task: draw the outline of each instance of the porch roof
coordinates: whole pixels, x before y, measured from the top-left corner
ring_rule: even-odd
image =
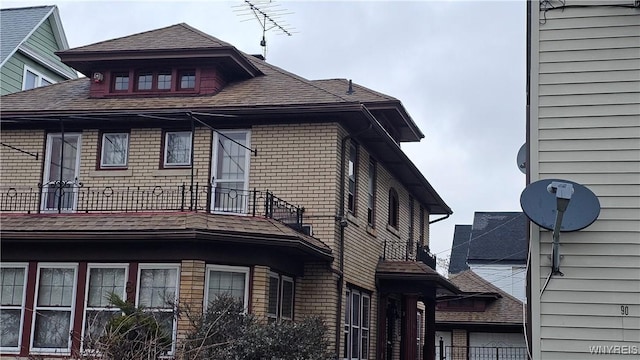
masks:
[[[268,218],[234,215],[211,214],[191,212],[164,212],[162,213],[119,213],[75,214],[0,214],[0,236],[4,242],[9,239],[16,240],[42,240],[49,241],[62,240],[69,241],[80,240],[84,241],[118,239],[128,239],[137,240],[154,239],[163,240],[200,239],[231,243],[254,244],[263,246],[288,248],[320,260],[329,261],[333,259],[331,248],[318,239],[301,233],[278,221]]]
[[[437,295],[448,295],[461,293],[458,287],[442,276],[436,271],[432,269],[421,261],[396,261],[382,260],[378,262],[376,270],[376,279],[381,286],[393,292],[414,293],[426,294],[423,291],[435,288]]]

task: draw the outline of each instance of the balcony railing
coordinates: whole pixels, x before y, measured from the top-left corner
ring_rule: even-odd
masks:
[[[436,346],[436,359],[439,360],[527,360],[528,358],[526,347],[485,347],[463,346]]]
[[[141,186],[119,187],[115,186],[97,187],[86,187],[76,182],[56,182],[50,184],[33,187],[0,187],[0,212],[7,213],[121,213],[177,211],[186,212],[229,213],[266,217],[277,220],[299,231],[302,229],[304,208],[289,203],[267,191],[231,189],[197,184],[191,186],[186,184],[167,186]]]
[[[428,251],[428,248],[412,241],[399,239],[397,240],[385,240],[384,245],[383,259],[393,261],[421,261],[433,269],[436,270],[436,257]]]

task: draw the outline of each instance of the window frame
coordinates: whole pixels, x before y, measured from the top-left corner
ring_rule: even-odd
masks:
[[[130,143],[130,132],[123,131],[119,132],[101,132],[100,149],[100,154],[99,169],[124,169],[128,168],[129,151]],[[126,135],[126,144],[123,164],[105,164],[105,143],[107,135]]]
[[[23,91],[37,88],[54,84],[57,82],[46,76],[41,72],[26,64],[24,64],[23,69],[23,74],[21,88]],[[26,88],[26,79],[27,71],[31,73],[36,76],[35,85],[33,88]],[[42,84],[43,80],[50,83],[47,85]]]
[[[134,72],[134,92],[151,92],[155,90],[155,75],[153,71],[143,70]],[[140,89],[141,77],[150,77],[149,88]],[[147,84],[146,78],[142,83]]]
[[[343,360],[366,360],[371,358],[371,294],[365,291],[359,290],[353,287],[347,287],[345,295],[346,299],[345,317],[344,318],[345,323],[343,333],[344,335],[343,340],[345,341],[343,355]],[[353,351],[354,329],[358,330],[357,338],[358,342],[357,346],[358,352],[354,358]],[[354,296],[358,296],[358,313],[357,324],[354,322],[356,321],[353,304]],[[365,313],[366,311],[367,326],[364,325]],[[363,348],[363,339],[366,339],[366,347]],[[365,298],[367,303],[365,311]],[[363,350],[366,350],[366,354],[363,354]]]
[[[30,338],[30,354],[43,354],[70,355],[73,341],[71,333],[69,335],[66,348],[43,348],[35,347],[36,324],[38,317],[39,311],[69,311],[69,326],[70,332],[73,331],[73,326],[76,313],[76,302],[78,279],[78,263],[42,263],[38,263],[36,273],[36,281],[34,293],[34,312],[32,319]],[[73,280],[71,301],[71,305],[62,307],[48,306],[39,306],[38,301],[40,294],[41,269],[56,269],[54,268],[67,269],[73,269],[74,273]],[[63,310],[61,308],[68,309]]]
[[[349,152],[348,169],[347,176],[348,180],[347,191],[347,206],[348,212],[355,216],[357,215],[358,184],[359,152],[359,146],[354,140],[350,141]]]
[[[174,72],[171,70],[163,69],[165,70],[158,70],[156,73],[155,71],[153,77],[154,75],[153,82],[154,82],[156,86],[155,86],[154,90],[160,92],[169,92],[175,88],[174,85]],[[160,88],[160,76],[164,76],[162,75],[168,75],[169,77],[169,87],[167,88]],[[163,84],[167,81],[162,81]]]
[[[245,276],[245,281],[243,299],[243,305],[244,313],[248,313],[249,303],[249,292],[250,272],[250,268],[245,266],[234,266],[226,265],[208,264],[206,266],[204,300],[203,309],[207,309],[210,303],[214,299],[209,299],[209,291],[211,275],[211,271],[225,272],[236,273],[243,273]]]
[[[177,72],[176,83],[176,87],[177,91],[198,91],[198,78],[197,69],[194,68],[190,69],[178,69]],[[182,87],[182,76],[193,76],[193,87]],[[189,75],[192,73],[194,75]]]
[[[388,225],[392,227],[397,230],[399,227],[399,197],[398,192],[392,186],[389,190],[389,203],[388,201],[389,208]]]
[[[212,139],[212,150],[211,175],[213,179],[212,183],[213,189],[211,199],[211,211],[216,212],[227,213],[231,212],[236,213],[247,213],[249,204],[248,192],[249,188],[249,178],[251,159],[251,145],[252,133],[251,129],[229,129],[227,130],[214,131]],[[245,143],[243,148],[245,152],[244,164],[244,179],[225,178],[221,177],[218,172],[220,145],[221,138],[227,139],[231,134],[240,134],[244,135]],[[222,186],[218,184],[231,183],[236,183],[243,182],[242,196],[241,204],[229,208],[216,206],[216,201],[218,196],[224,196],[224,193],[218,193],[217,188],[228,189],[230,188]],[[227,151],[227,157],[231,155]]]
[[[140,308],[141,282],[142,278],[141,275],[143,270],[162,270],[169,269],[176,270],[176,283],[174,295],[175,301],[179,300],[180,281],[181,269],[180,264],[162,263],[142,263],[138,265],[135,302],[136,307]],[[175,349],[177,336],[177,321],[176,316],[172,316],[172,332],[171,336],[172,340],[171,348],[167,355],[171,356],[175,353]],[[174,307],[154,307],[143,305],[145,307],[145,311],[150,312],[169,312],[173,315],[175,311]]]
[[[110,89],[112,93],[117,93],[115,94],[122,93],[127,93],[131,90],[133,85],[131,84],[136,81],[132,81],[130,71],[115,71],[111,73],[111,84]],[[127,88],[125,89],[117,89],[116,87],[118,83],[117,84],[117,79],[120,78],[125,78],[126,76],[127,82]]]
[[[368,176],[368,196],[367,219],[368,225],[375,229],[376,212],[377,184],[377,164],[374,159],[370,157],[369,161]]]
[[[13,354],[19,354],[22,346],[22,336],[24,327],[26,300],[29,264],[20,262],[2,262],[0,265],[0,277],[3,269],[7,268],[12,269],[24,269],[24,276],[22,287],[22,297],[20,306],[16,305],[0,305],[0,308],[4,310],[20,310],[20,314],[19,323],[17,345],[16,347],[0,347],[0,353]],[[0,290],[2,285],[0,282]]]
[[[269,321],[293,321],[295,314],[295,278],[271,271],[269,273],[269,287],[271,287],[271,279],[275,279],[278,286],[278,289],[276,295],[276,302],[275,306],[276,310],[275,314],[270,312],[271,298],[270,290],[267,294],[267,307],[266,316]],[[284,283],[286,282],[290,283],[292,288],[291,297],[291,316],[283,316],[284,292]]]
[[[90,348],[85,348],[85,338],[87,335],[87,311],[108,311],[116,313],[122,313],[118,308],[110,307],[94,307],[88,305],[90,288],[91,270],[94,269],[124,269],[124,276],[123,293],[119,294],[123,300],[127,301],[127,283],[129,280],[129,263],[87,263],[85,286],[85,292],[83,304],[82,315],[83,316],[81,333],[80,348],[82,353],[88,353],[95,352],[95,350]]]
[[[162,153],[162,168],[186,168],[190,167],[192,162],[191,155],[193,151],[194,136],[191,130],[163,130]],[[170,134],[189,134],[189,148],[188,150],[189,154],[189,158],[188,162],[184,163],[167,163],[168,147],[168,138]]]

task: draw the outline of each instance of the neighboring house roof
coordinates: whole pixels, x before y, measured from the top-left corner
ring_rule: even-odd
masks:
[[[468,270],[448,277],[450,281],[464,292],[458,298],[462,299],[467,298],[480,297],[488,295],[494,295],[495,300],[484,298],[488,302],[484,311],[450,311],[440,310],[436,311],[436,322],[441,323],[476,324],[511,325],[522,324],[523,320],[523,304],[519,300],[488,282],[471,270]]]
[[[472,230],[472,225],[455,225],[451,254],[450,255],[448,273],[451,274],[456,274],[469,269],[467,262],[467,258],[469,246],[469,242]]]
[[[527,234],[527,219],[523,212],[476,212],[475,215],[469,242],[469,248],[466,261],[470,264],[473,263],[481,264],[494,263],[525,263],[527,258],[528,251]]]
[[[71,241],[75,240],[88,241],[93,237],[104,240],[123,238],[146,237],[152,240],[158,240],[165,236],[171,238],[218,238],[227,242],[241,242],[295,249],[309,255],[327,260],[332,259],[331,249],[319,239],[305,235],[273,219],[249,216],[234,216],[187,212],[169,212],[165,213],[134,213],[86,214],[70,216],[66,214],[21,215],[0,215],[3,241],[9,238],[16,239],[49,239],[56,237]]]
[[[17,51],[20,50],[31,57],[47,66],[61,75],[70,78],[77,78],[77,74],[73,71],[60,63],[56,64],[52,62],[45,57],[40,57],[37,50],[27,45],[26,43],[30,36],[48,19],[50,19],[54,37],[61,50],[68,49],[67,39],[63,29],[57,6],[39,6],[35,7],[0,9],[0,32],[1,36],[0,47],[0,67]]]

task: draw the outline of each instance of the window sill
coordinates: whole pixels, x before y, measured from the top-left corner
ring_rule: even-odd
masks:
[[[372,236],[375,237],[377,237],[377,230],[369,224],[368,224],[366,228],[367,233]]]
[[[351,213],[347,213],[347,220],[351,223],[358,227],[359,226],[357,222],[357,218]]]
[[[91,171],[89,175],[92,177],[131,177],[133,174],[132,169],[117,169],[119,170],[113,169],[114,170],[108,169],[101,169],[99,170],[95,170]]]
[[[391,233],[397,237],[400,238],[400,235],[399,230],[390,225],[387,224],[386,229]]]
[[[154,175],[155,177],[174,176],[190,176],[191,174],[191,168],[189,167],[190,168],[170,169],[158,169]]]

